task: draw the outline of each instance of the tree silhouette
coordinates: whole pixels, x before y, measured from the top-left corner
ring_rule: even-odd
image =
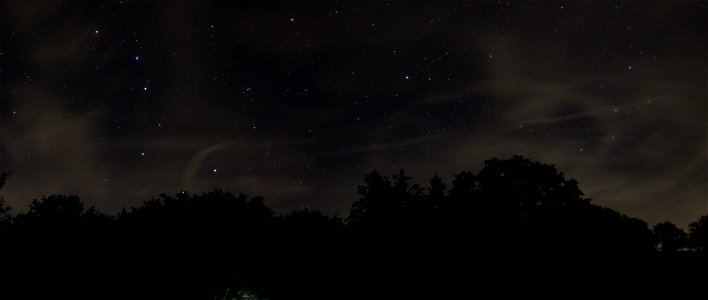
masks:
[[[673,253],[687,246],[688,238],[687,234],[683,230],[679,228],[674,224],[670,222],[662,222],[664,223],[659,223],[654,226],[653,231],[657,241],[657,246],[659,250],[665,253]]]
[[[6,266],[12,276],[5,279],[15,291],[23,291],[22,297],[31,298],[43,298],[52,295],[60,295],[73,298],[83,298],[96,289],[103,287],[101,280],[103,274],[106,270],[103,256],[108,248],[106,242],[111,237],[107,227],[111,221],[110,217],[92,208],[86,210],[82,201],[76,196],[53,195],[32,201],[27,212],[19,214],[13,218],[10,225],[9,246],[7,250],[12,257],[19,258]]]
[[[531,161],[520,156],[515,156],[511,159],[507,160],[492,159],[485,162],[485,166],[476,177],[479,186],[478,193],[492,207],[509,214],[505,216],[497,216],[504,220],[527,220],[532,219],[545,210],[551,210],[563,207],[589,204],[589,199],[582,198],[583,194],[578,187],[578,182],[572,179],[566,180],[562,174],[557,171],[555,167]]]
[[[13,221],[13,226],[17,227],[17,230],[28,230],[37,233],[42,232],[46,234],[72,234],[81,231],[94,230],[101,226],[107,225],[110,219],[109,216],[92,207],[86,210],[83,203],[78,196],[51,195],[40,200],[34,199],[29,206],[29,210],[16,216]]]
[[[0,194],[0,233],[4,232],[7,228],[9,222],[11,218],[10,213],[11,207],[7,206],[4,197]],[[9,175],[8,173],[0,173],[0,192],[4,186]]]
[[[250,198],[242,193],[238,196],[218,190],[200,195],[191,195],[182,191],[174,197],[163,194],[157,199],[148,200],[140,206],[123,211],[118,217],[121,251],[134,254],[125,258],[120,273],[133,274],[135,269],[143,271],[125,284],[132,285],[138,291],[161,298],[184,297],[196,299],[218,294],[225,295],[228,288],[244,288],[256,285],[251,281],[258,276],[267,246],[266,241],[270,235],[266,229],[273,216],[273,211],[263,203],[263,198],[257,197]]]
[[[690,244],[695,250],[700,252],[704,252],[708,251],[708,215],[703,215],[697,221],[693,222],[689,225],[689,232]]]
[[[306,209],[279,216],[261,198],[215,190],[199,195],[180,192],[175,195],[164,194],[111,216],[85,205],[78,196],[53,195],[32,200],[27,211],[12,217],[0,199],[0,217],[5,218],[0,237],[0,257],[4,258],[0,280],[7,298],[108,298],[155,298],[222,299],[265,297],[273,299],[308,298],[353,298],[389,297],[418,298],[425,290],[434,291],[433,298],[446,291],[456,296],[487,290],[496,284],[527,288],[555,286],[589,281],[589,274],[599,273],[606,280],[622,280],[630,274],[636,279],[669,282],[667,276],[700,269],[696,264],[708,248],[708,215],[690,224],[689,235],[670,222],[656,224],[652,232],[645,222],[594,204],[582,194],[577,181],[567,178],[553,166],[515,156],[509,159],[489,159],[477,174],[462,170],[448,185],[436,174],[423,186],[416,184],[401,170],[388,178],[376,171],[366,174],[358,190],[360,198],[352,204],[350,215],[345,219]],[[0,190],[7,179],[7,174],[1,174]],[[659,274],[652,279],[643,274]]]
[[[415,212],[416,218],[423,227],[427,229],[435,226],[438,218],[438,212],[446,200],[446,194],[447,186],[439,176],[435,173],[434,177],[429,180],[429,186],[426,188],[427,192],[420,197],[421,199],[420,204],[416,207]]]
[[[18,215],[16,221],[18,224],[27,223],[37,223],[46,224],[49,229],[54,229],[58,226],[77,225],[74,223],[79,223],[84,211],[84,205],[81,201],[78,196],[73,196],[53,195],[48,197],[44,197],[40,200],[34,199],[29,206],[29,212]]]
[[[408,181],[412,178],[405,175],[404,171],[400,170],[398,174],[394,175],[390,178],[382,175],[375,170],[365,176],[364,181],[364,185],[358,186],[358,191],[361,196],[360,200],[354,202],[349,216],[346,221],[353,226],[386,229],[400,229],[406,227],[410,221],[409,208],[415,205],[416,200],[416,196],[420,194],[420,187],[417,185],[411,186]]]
[[[304,299],[313,298],[327,298],[336,293],[347,289],[343,288],[341,265],[335,265],[344,262],[345,255],[342,249],[347,249],[346,240],[345,225],[338,216],[330,217],[318,211],[305,210],[293,211],[287,215],[274,218],[271,225],[272,243],[263,253],[268,259],[263,259],[263,263],[255,274],[257,279],[252,280],[261,284],[251,287],[263,292],[263,294],[275,299],[284,298]]]
[[[478,183],[476,179],[476,175],[467,171],[463,171],[455,175],[447,195],[441,199],[440,203],[437,207],[437,216],[436,221],[440,227],[444,227],[446,232],[457,232],[457,234],[462,234],[462,232],[474,232],[473,235],[479,234],[485,218],[485,212],[477,198],[477,193]],[[431,180],[431,193],[433,186],[433,180]]]
[[[0,258],[5,251],[4,245],[7,241],[7,236],[12,220],[11,211],[11,207],[6,204],[4,197],[0,193]],[[5,184],[9,174],[5,173],[0,173],[0,192]]]
[[[487,211],[486,222],[500,228],[503,234],[517,239],[521,238],[526,246],[543,251],[574,251],[600,253],[648,253],[653,251],[652,235],[645,222],[622,215],[608,208],[599,207],[592,204],[590,199],[584,198],[577,181],[565,178],[555,167],[531,161],[520,156],[515,156],[508,160],[491,159],[485,162],[485,166],[476,177],[478,184],[478,197]]]

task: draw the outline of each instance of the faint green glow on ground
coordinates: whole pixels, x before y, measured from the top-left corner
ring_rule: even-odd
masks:
[[[251,291],[247,289],[241,289],[237,291],[233,291],[228,289],[224,295],[217,296],[216,295],[215,300],[268,300],[267,298],[263,298],[259,297]]]

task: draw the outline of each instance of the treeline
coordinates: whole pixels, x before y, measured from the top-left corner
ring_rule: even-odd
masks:
[[[689,274],[705,271],[708,246],[708,214],[690,225],[688,234],[668,221],[649,228],[646,222],[597,205],[584,197],[575,180],[568,180],[553,167],[516,156],[507,160],[490,159],[479,173],[460,172],[448,186],[436,175],[424,186],[412,183],[403,171],[389,177],[374,171],[366,175],[347,219],[310,210],[294,211],[286,215],[276,215],[261,198],[218,191],[197,195],[181,192],[172,197],[165,194],[112,216],[87,206],[76,196],[55,195],[33,200],[26,212],[13,214],[0,197],[0,260],[2,268],[1,299],[80,298],[103,299],[287,299],[320,298],[335,299],[443,297],[446,293],[465,298],[499,286],[525,287],[525,292],[557,290],[557,284],[582,285],[599,275],[607,287],[616,281],[631,287],[626,276],[638,282],[685,283],[702,277]],[[0,175],[0,191],[6,180],[7,174]],[[507,290],[495,290],[499,297]]]

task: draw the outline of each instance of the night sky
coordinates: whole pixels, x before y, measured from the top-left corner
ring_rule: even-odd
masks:
[[[448,182],[461,170],[480,171],[486,158],[520,155],[552,165],[578,181],[583,192],[596,203],[649,222],[671,221],[683,227],[708,211],[707,72],[706,4],[686,2],[619,3],[503,2],[447,3],[292,3],[126,2],[102,3],[1,1],[0,7],[0,171],[13,173],[2,194],[18,213],[34,198],[56,193],[77,194],[88,204],[112,213],[164,193],[174,194],[183,189],[197,194],[216,188],[266,197],[266,203],[280,213],[305,207],[346,216],[365,173],[375,169],[390,175],[403,168],[418,182],[425,184],[436,172]]]

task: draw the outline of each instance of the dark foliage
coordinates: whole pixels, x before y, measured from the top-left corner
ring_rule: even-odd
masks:
[[[10,212],[11,208],[10,207],[6,205],[5,200],[2,196],[1,194],[0,197],[0,231],[2,231],[5,227],[9,221],[10,217]],[[6,181],[9,174],[5,173],[0,173],[0,192],[4,186]]]
[[[692,247],[698,251],[703,252],[708,251],[708,215],[704,215],[697,221],[690,224],[689,227],[690,232],[689,234],[690,240],[689,242]]]
[[[77,196],[56,195],[33,200],[27,212],[11,217],[4,201],[0,201],[2,273],[2,299],[82,298],[89,299],[247,299],[255,297],[276,299],[411,298],[456,296],[461,299],[488,292],[507,295],[506,290],[496,290],[496,285],[508,286],[545,295],[560,291],[559,286],[580,289],[599,274],[609,290],[618,281],[631,288],[630,280],[648,284],[686,283],[703,277],[675,275],[702,271],[708,246],[708,215],[691,224],[688,235],[670,222],[658,223],[651,231],[645,222],[593,204],[584,196],[575,180],[565,178],[556,168],[516,156],[507,160],[490,159],[479,173],[461,172],[448,185],[436,174],[425,187],[413,183],[403,170],[389,178],[375,171],[365,175],[363,184],[357,188],[361,198],[353,204],[348,219],[326,216],[317,211],[303,210],[276,216],[260,197],[239,196],[218,190],[196,196],[182,191],[174,196],[163,195],[111,217],[85,205]],[[0,190],[8,176],[0,175]]]
[[[674,224],[670,222],[663,222],[655,225],[653,230],[655,238],[657,239],[657,246],[659,250],[665,253],[673,253],[678,251],[683,250],[688,246],[688,236],[683,230],[679,228]]]

